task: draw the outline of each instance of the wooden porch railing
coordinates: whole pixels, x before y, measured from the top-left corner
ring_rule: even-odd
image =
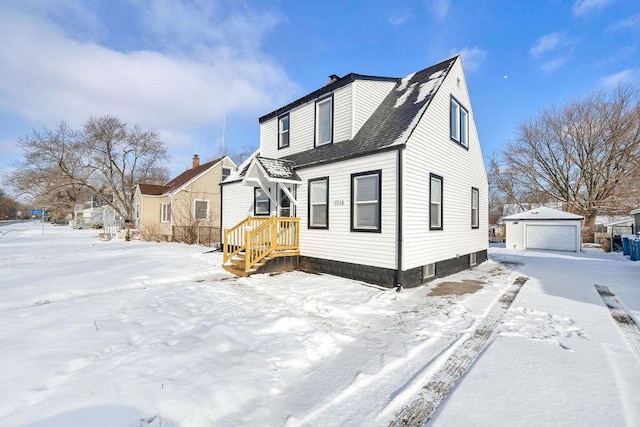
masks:
[[[249,272],[255,265],[269,256],[275,257],[289,255],[299,250],[299,232],[300,218],[278,217],[249,217],[233,227],[224,231],[223,252],[223,262],[226,263],[236,255],[244,255],[244,272]]]

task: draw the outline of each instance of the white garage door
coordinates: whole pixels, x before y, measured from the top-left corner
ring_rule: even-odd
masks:
[[[526,224],[526,249],[544,249],[553,250],[576,251],[577,231],[577,227],[570,225],[540,225]]]

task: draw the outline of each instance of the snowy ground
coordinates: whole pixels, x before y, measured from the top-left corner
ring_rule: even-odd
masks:
[[[578,254],[490,249],[491,260],[474,269],[399,293],[336,277],[298,272],[276,275],[255,275],[248,279],[234,278],[220,268],[221,255],[202,247],[165,243],[99,241],[96,230],[76,230],[33,222],[0,226],[0,426],[343,426],[385,426],[396,420],[397,414],[416,397],[492,311],[518,276],[530,277],[504,315],[483,351],[430,421],[431,426],[488,425],[640,426],[640,331],[617,324],[594,285],[605,285],[614,295],[608,303],[640,320],[640,264],[620,255],[592,251]],[[462,288],[465,280],[481,289],[469,294],[434,296],[428,294],[446,281],[448,289]]]

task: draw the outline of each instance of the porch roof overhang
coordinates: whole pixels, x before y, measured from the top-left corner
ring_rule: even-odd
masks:
[[[263,185],[267,183],[290,184],[302,184],[302,180],[295,171],[293,166],[293,162],[287,160],[266,158],[257,156],[251,162],[242,180],[243,184],[252,186],[256,183]]]
[[[277,201],[274,195],[270,194],[266,187],[270,184],[276,184],[286,195],[293,204],[297,206],[297,201],[294,196],[295,192],[290,192],[286,185],[297,185],[302,184],[302,180],[295,171],[292,161],[280,159],[273,159],[256,156],[249,165],[242,181],[243,185],[248,186],[257,186],[262,188],[272,202],[277,206]]]

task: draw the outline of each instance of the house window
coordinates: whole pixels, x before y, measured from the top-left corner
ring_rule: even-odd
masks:
[[[140,205],[138,204],[136,204],[135,211],[135,215],[136,219],[139,219],[140,207]]]
[[[434,174],[430,174],[430,230],[443,230],[443,178]]]
[[[316,114],[316,146],[327,144],[332,142],[332,110],[333,98],[329,97],[317,102],[315,116]]]
[[[471,224],[472,228],[479,228],[479,189],[472,187],[471,198]]]
[[[469,255],[469,263],[470,267],[476,266],[477,264],[477,253],[472,253],[470,254]]]
[[[222,181],[224,181],[229,175],[230,177],[231,172],[231,168],[226,167],[222,167]]]
[[[328,205],[329,183],[329,177],[324,177],[311,180],[309,180],[309,204],[308,209],[309,215],[308,224],[308,228],[328,228]]]
[[[423,266],[423,279],[429,279],[435,277],[435,263],[431,263]]]
[[[352,174],[351,191],[351,231],[358,231],[381,232],[381,170],[376,171]]]
[[[289,147],[290,137],[290,121],[289,114],[281,116],[278,119],[279,136],[278,137],[278,149],[282,148]]]
[[[256,187],[254,190],[254,215],[270,215],[270,209],[271,211],[270,203],[270,199],[268,194],[262,188]]]
[[[209,220],[209,200],[194,200],[194,219],[199,220]]]
[[[450,110],[450,138],[468,149],[468,112],[455,98],[451,97]]]
[[[171,212],[171,205],[168,203],[165,203],[161,204],[161,222],[166,223],[170,222]]]

